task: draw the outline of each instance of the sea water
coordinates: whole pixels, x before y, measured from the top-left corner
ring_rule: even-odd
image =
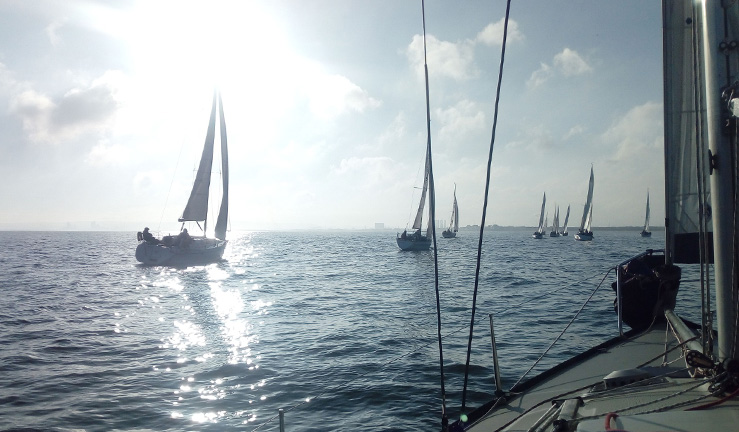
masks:
[[[395,232],[366,230],[329,232],[232,232],[222,263],[182,269],[142,266],[134,260],[135,232],[0,232],[0,291],[0,429],[29,428],[42,430],[279,431],[278,412],[282,408],[287,431],[438,430],[441,417],[441,358],[438,340],[433,252],[401,252],[395,244]],[[619,262],[649,248],[662,249],[665,235],[655,232],[652,238],[641,238],[637,230],[598,231],[593,242],[576,242],[572,236],[532,240],[529,230],[486,230],[483,243],[466,405],[473,408],[491,398],[494,388],[489,319],[492,313],[504,388],[513,386],[569,324],[569,330],[528,375],[533,375],[617,334],[610,269]],[[475,282],[478,230],[462,230],[457,239],[437,239],[444,386],[448,413],[457,415],[461,399]],[[682,288],[676,311],[698,316],[681,306],[699,296],[696,290]],[[570,325],[572,319],[589,297],[590,301]],[[696,276],[683,270],[683,282]]]

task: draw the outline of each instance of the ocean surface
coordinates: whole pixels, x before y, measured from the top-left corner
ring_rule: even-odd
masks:
[[[401,252],[395,244],[395,232],[385,231],[233,232],[222,263],[183,269],[142,266],[135,261],[136,232],[0,232],[0,293],[0,430],[19,428],[66,431],[229,431],[279,431],[278,410],[283,409],[286,431],[438,431],[441,417],[441,379],[432,252]],[[655,231],[652,238],[641,238],[637,230],[596,231],[593,242],[576,242],[572,236],[532,240],[530,230],[515,230],[487,230],[484,239],[467,405],[474,408],[489,399],[494,391],[489,314],[493,314],[503,386],[508,388],[526,372],[592,295],[591,300],[529,377],[617,334],[610,267],[649,248],[662,249],[665,234]],[[461,231],[459,238],[437,240],[446,402],[451,417],[459,413],[473,293],[478,231]],[[689,318],[699,316],[693,308],[700,293],[689,285],[698,270],[685,268],[676,311]]]

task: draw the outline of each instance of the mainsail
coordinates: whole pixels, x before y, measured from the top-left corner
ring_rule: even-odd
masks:
[[[430,161],[430,155],[427,150],[425,161],[424,181],[421,194],[419,206],[417,212],[412,228],[416,230],[420,229],[422,225],[423,212],[424,212],[426,197],[429,185]]]
[[[539,223],[537,232],[539,233],[543,233],[545,229],[544,222],[545,209],[546,199],[546,193],[544,193],[541,207]]]
[[[700,149],[707,149],[706,102],[705,88],[694,84],[703,79],[704,72],[698,65],[698,59],[702,57],[704,35],[700,32],[702,17],[698,3],[688,1],[663,3],[664,29],[664,117],[666,212],[666,241],[668,260],[675,263],[699,263],[700,250],[711,252],[710,188],[706,179],[708,167],[707,152]]]
[[[567,233],[568,223],[569,216],[570,212],[570,207],[569,204],[566,213],[566,215],[563,227],[563,233]]]
[[[223,114],[222,102],[217,92],[213,98],[212,108],[204,145],[197,173],[189,199],[182,215],[179,219],[180,222],[193,221],[207,223],[209,193],[214,149],[216,109],[218,103],[220,118],[221,150],[223,189],[223,194],[215,231],[216,238],[225,239],[225,235],[228,216],[228,164],[226,130],[225,120]],[[203,228],[205,232],[207,225],[204,224]]]
[[[456,233],[457,231],[458,233],[459,225],[459,221],[458,206],[456,196],[456,185],[455,185],[452,213],[451,217],[452,231]]]
[[[647,196],[646,207],[646,212],[644,226],[643,231],[648,232],[650,227],[650,213],[649,196],[649,192]]]
[[[593,168],[591,165],[591,171],[590,175],[588,192],[581,222],[580,227],[580,231],[590,231],[591,226],[592,208],[592,200],[593,196],[594,180]]]

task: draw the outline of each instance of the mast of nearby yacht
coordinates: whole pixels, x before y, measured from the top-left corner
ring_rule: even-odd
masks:
[[[703,29],[703,46],[706,87],[707,129],[712,171],[710,178],[714,252],[714,261],[718,334],[718,355],[720,361],[730,358],[736,358],[739,344],[739,332],[736,321],[737,303],[737,266],[733,249],[737,247],[737,233],[734,219],[737,213],[737,203],[734,198],[735,178],[734,165],[736,157],[731,141],[732,135],[725,126],[726,106],[730,101],[722,99],[722,92],[734,85],[737,73],[732,67],[737,63],[737,49],[729,47],[728,41],[736,41],[739,29],[739,6],[736,2],[730,3],[718,1],[702,1]]]

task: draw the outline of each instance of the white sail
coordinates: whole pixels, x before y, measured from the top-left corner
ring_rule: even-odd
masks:
[[[419,205],[415,219],[412,228],[415,230],[422,228],[423,211],[424,212],[426,197],[427,193],[429,184],[429,174],[430,164],[429,155],[427,151],[425,160],[424,179]]]
[[[592,208],[591,210],[593,194],[594,182],[593,168],[591,165],[591,170],[589,182],[588,192],[581,222],[580,227],[580,231],[590,231],[590,227],[591,221],[589,216],[593,215],[592,214]]]
[[[544,193],[541,208],[539,221],[538,228],[537,232],[541,234],[542,233],[543,233],[545,229],[544,220],[545,211],[546,199],[546,193]]]
[[[222,198],[214,234],[217,239],[225,240],[228,221],[228,190],[229,182],[228,157],[226,126],[222,103],[222,100],[219,95],[220,136],[221,140],[222,181]]]
[[[708,182],[704,180],[708,171],[707,152],[696,150],[707,148],[706,124],[705,87],[694,85],[702,78],[703,72],[696,66],[696,59],[701,57],[703,33],[699,31],[701,15],[693,1],[665,1],[663,10],[664,20],[664,99],[666,218],[666,243],[669,259],[676,263],[695,263],[699,261],[699,233],[703,224],[706,231],[711,231],[711,221],[702,217],[700,208],[709,208],[710,188]]]
[[[456,184],[455,187],[453,198],[453,204],[451,220],[452,224],[452,228],[453,232],[458,232],[459,228],[459,220],[458,205],[456,197]]]
[[[191,221],[207,221],[207,214],[213,155],[213,151],[215,136],[215,129],[216,109],[217,95],[214,94],[211,113],[205,141],[197,173],[191,192],[190,196],[182,215],[179,219],[180,222]]]
[[[649,192],[647,196],[646,207],[646,212],[644,226],[643,231],[648,232],[650,227],[650,213],[649,196]]]
[[[589,209],[585,222],[584,226],[584,230],[587,232],[591,231],[592,215],[593,210],[593,206],[592,203],[589,207]]]
[[[570,207],[568,204],[568,208],[567,208],[565,220],[563,226],[563,233],[567,233],[568,223],[569,216],[570,212]]]

